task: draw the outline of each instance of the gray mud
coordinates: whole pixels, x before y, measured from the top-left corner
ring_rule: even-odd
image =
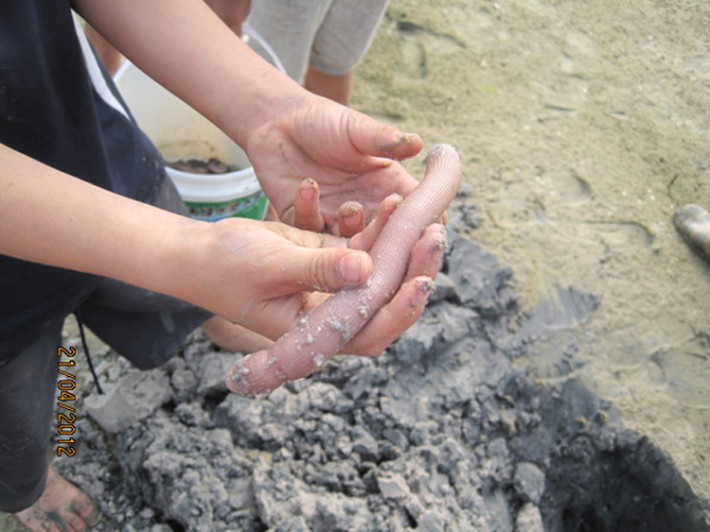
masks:
[[[527,313],[544,306],[554,314],[560,295],[570,288],[598,297],[598,309],[576,328],[545,331],[518,362],[543,382],[573,376],[619,411],[625,426],[647,436],[670,457],[699,496],[710,499],[710,269],[707,262],[689,247],[672,223],[677,208],[690,202],[710,208],[710,2],[693,0],[489,0],[392,0],[372,48],[359,68],[355,104],[359,109],[423,136],[427,145],[445,141],[456,146],[464,163],[464,179],[473,193],[466,201],[476,205],[480,226],[468,235],[514,269],[520,308]],[[406,165],[420,176],[420,160]],[[560,325],[575,319],[564,312]]]
[[[92,393],[77,405],[91,414],[79,420],[77,457],[56,459],[57,469],[93,497],[109,520],[101,530],[168,532],[173,531],[434,531],[587,532],[625,530],[694,532],[708,530],[700,502],[668,459],[643,436],[624,428],[612,408],[571,377],[554,382],[537,383],[517,361],[534,343],[534,336],[548,336],[587,320],[599,301],[595,297],[569,288],[562,299],[568,312],[543,308],[526,314],[518,307],[511,269],[457,230],[476,222],[476,210],[469,205],[456,210],[449,225],[449,248],[437,288],[422,319],[382,355],[374,358],[341,357],[328,364],[320,374],[286,385],[264,397],[248,398],[228,394],[222,380],[238,355],[217,351],[203,336],[195,334],[179,356],[164,367],[140,375],[107,350],[95,354],[99,376],[109,398]],[[91,389],[90,377],[84,372],[85,389]],[[78,346],[78,338],[66,338],[67,343]]]

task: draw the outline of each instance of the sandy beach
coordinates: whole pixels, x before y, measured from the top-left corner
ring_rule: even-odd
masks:
[[[578,377],[619,409],[627,426],[647,435],[670,455],[700,495],[710,492],[710,265],[693,253],[675,230],[672,219],[676,207],[690,202],[710,207],[710,4],[690,1],[581,2],[531,1],[472,2],[465,0],[422,2],[395,0],[362,69],[354,106],[423,136],[428,145],[441,141],[455,144],[465,160],[464,175],[482,223],[470,236],[514,270],[522,308],[531,311],[541,304],[555,304],[559,288],[571,287],[598,295],[602,302],[587,324],[536,347],[521,362],[542,380]]]

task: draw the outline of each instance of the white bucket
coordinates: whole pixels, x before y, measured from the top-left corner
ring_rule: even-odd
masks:
[[[237,171],[215,174],[192,173],[167,167],[166,172],[173,181],[192,218],[210,221],[235,216],[264,220],[268,205],[268,201],[260,186],[250,162],[244,151],[213,124],[181,100],[154,81],[130,62],[125,62],[113,79],[140,127],[153,142],[168,163],[180,160],[217,158],[224,164],[236,167]],[[270,49],[272,63],[283,71],[283,66]],[[260,37],[251,29],[245,26],[245,33],[260,42]]]

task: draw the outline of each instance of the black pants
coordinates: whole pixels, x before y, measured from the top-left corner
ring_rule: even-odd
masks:
[[[0,511],[17,512],[33,504],[44,490],[50,454],[48,448],[55,425],[54,414],[59,391],[57,387],[58,363],[57,351],[61,344],[61,332],[66,316],[59,316],[43,329],[37,340],[1,368],[0,384]],[[105,279],[76,311],[82,320],[99,337],[140,369],[149,369],[164,363],[178,351],[187,335],[211,317],[210,313],[180,300],[134,287],[118,281]],[[175,212],[183,212],[184,208],[171,182],[166,179],[156,201],[156,206]]]

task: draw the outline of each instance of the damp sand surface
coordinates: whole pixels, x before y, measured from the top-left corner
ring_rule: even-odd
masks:
[[[355,104],[359,109],[423,136],[427,145],[444,141],[456,145],[464,162],[464,178],[472,194],[464,201],[475,208],[479,226],[468,235],[513,268],[522,309],[546,313],[561,330],[575,321],[575,314],[561,310],[560,292],[569,286],[599,296],[600,305],[587,322],[569,331],[543,335],[520,362],[542,381],[575,377],[618,408],[626,426],[645,434],[667,452],[699,494],[710,494],[710,264],[693,253],[673,227],[674,210],[687,202],[710,206],[710,3],[684,0],[635,2],[518,0],[493,2],[393,0],[370,54],[360,69]],[[408,166],[416,173],[419,161]]]

